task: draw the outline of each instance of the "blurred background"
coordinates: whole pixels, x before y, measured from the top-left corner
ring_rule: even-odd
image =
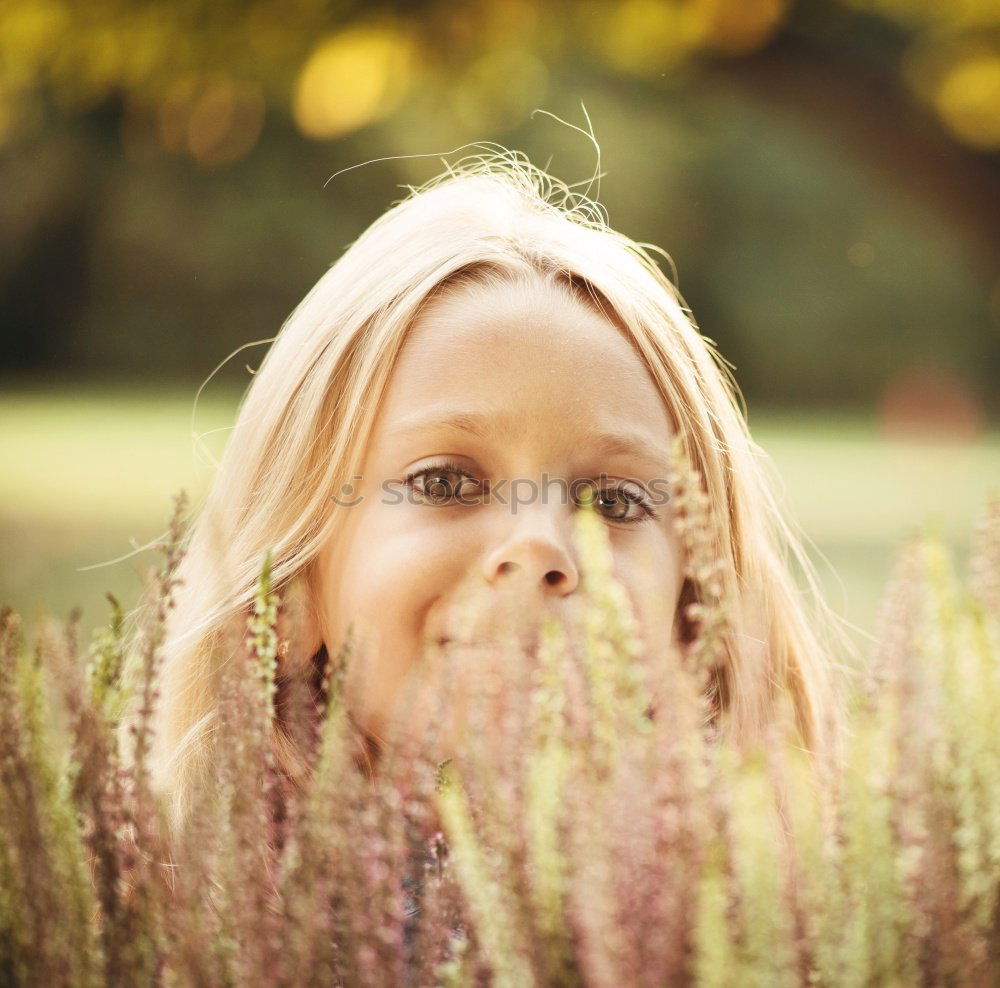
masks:
[[[582,189],[595,170],[594,145],[538,108],[588,130],[587,113],[601,149],[600,197],[615,228],[669,252],[677,285],[701,327],[735,367],[756,439],[773,459],[785,502],[810,542],[833,606],[857,625],[862,642],[901,538],[930,522],[961,552],[989,493],[1000,485],[1000,194],[1000,2],[996,0],[498,0],[323,3],[318,0],[173,0],[5,0],[0,11],[0,595],[29,622],[82,605],[85,629],[107,620],[106,589],[132,605],[154,553],[138,550],[162,535],[175,491],[203,495],[243,392],[267,344],[242,350],[194,397],[217,364],[242,345],[273,337],[298,300],[388,204],[442,170],[442,155],[470,141],[499,141]]]

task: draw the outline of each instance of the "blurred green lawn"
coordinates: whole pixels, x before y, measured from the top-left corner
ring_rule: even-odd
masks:
[[[0,572],[0,602],[12,603],[32,628],[43,611],[64,617],[75,604],[82,606],[85,631],[105,622],[109,609],[103,593],[111,589],[127,607],[135,603],[144,569],[160,559],[153,551],[133,552],[163,534],[175,492],[184,487],[198,504],[214,471],[208,454],[195,451],[191,417],[195,390],[76,386],[54,392],[7,387],[0,391],[0,537],[4,559]],[[931,521],[964,558],[973,521],[981,514],[990,490],[1000,490],[1000,431],[992,430],[974,443],[893,441],[880,437],[872,421],[858,416],[753,413],[750,422],[756,440],[772,458],[785,503],[809,540],[832,605],[863,631],[870,631],[879,599],[901,539]],[[239,392],[210,385],[199,401],[194,426],[213,457],[220,457],[239,399]]]

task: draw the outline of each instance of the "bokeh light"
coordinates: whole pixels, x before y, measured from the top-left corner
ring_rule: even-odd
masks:
[[[472,131],[486,127],[501,128],[514,125],[543,103],[548,91],[549,73],[543,61],[529,48],[511,45],[489,51],[473,63],[452,89],[453,106],[460,120]]]
[[[221,74],[205,86],[191,108],[187,129],[187,146],[195,160],[207,167],[220,167],[240,160],[254,147],[261,133],[265,111],[264,97],[260,85],[254,82],[239,81]]]
[[[589,28],[591,42],[605,63],[617,70],[640,76],[659,76],[673,67],[695,49],[701,41],[706,23],[691,4],[664,3],[659,0],[624,0],[620,3],[605,3],[594,9]]]
[[[704,36],[709,47],[716,51],[732,55],[741,55],[753,52],[768,42],[781,24],[791,6],[791,0],[753,0],[747,3],[736,0],[705,0],[696,6],[705,22]]]
[[[984,424],[983,409],[965,381],[950,369],[939,364],[923,363],[905,367],[896,372],[886,384],[879,403],[878,420],[881,433],[890,438],[928,438],[965,442],[977,438]]]
[[[414,45],[409,35],[389,23],[349,28],[319,43],[302,68],[295,85],[292,98],[292,111],[296,123],[304,135],[317,139],[330,139],[344,135],[385,117],[395,109],[409,88],[415,60]]]
[[[40,67],[49,61],[63,47],[74,28],[69,12],[63,4],[47,0],[38,0],[32,3],[16,3],[0,5],[0,37],[3,43],[3,57],[0,61],[0,71],[6,83],[28,85],[41,75]]]
[[[945,75],[936,94],[935,105],[943,121],[959,140],[984,150],[1000,149],[1000,53],[981,53],[956,63]]]
[[[384,207],[396,188],[420,183],[482,141],[497,141],[601,200],[614,227],[669,252],[662,266],[733,370],[753,415],[789,416],[770,439],[789,450],[809,519],[853,586],[878,586],[877,571],[903,521],[899,504],[917,518],[913,475],[872,495],[866,481],[888,464],[873,434],[972,436],[985,450],[972,473],[942,494],[973,509],[986,476],[996,477],[1000,306],[997,193],[1000,134],[1000,1],[992,0],[476,0],[330,4],[320,0],[253,0],[235,5],[118,0],[0,0],[0,317],[0,363],[13,382],[66,375],[45,400],[60,405],[64,433],[34,410],[6,428],[12,480],[1,494],[0,541],[9,546],[7,586],[26,596],[39,552],[72,576],[55,600],[76,604],[93,576],[72,568],[121,554],[126,540],[156,534],[156,490],[181,473],[181,456],[135,470],[136,457],[164,447],[147,382],[181,381],[180,392],[247,340],[272,337],[297,299]],[[93,428],[77,406],[76,380],[107,377],[88,407],[135,430],[123,452],[123,482],[113,466],[91,467]],[[219,426],[229,420],[229,397],[246,385],[237,359],[221,381]],[[116,396],[120,384],[135,382],[149,420]],[[817,422],[815,453],[795,437],[809,415]],[[72,522],[91,542],[84,555],[58,527]],[[848,490],[848,471],[866,477],[865,492]],[[184,438],[184,408],[179,414],[169,434]],[[122,531],[141,515],[150,529]]]
[[[160,107],[160,134],[163,147],[167,150],[176,153],[181,153],[187,149],[187,130],[191,112],[198,94],[198,78],[192,73],[175,79],[167,89]]]
[[[126,49],[120,42],[119,34],[108,26],[91,28],[75,44],[58,48],[52,61],[54,93],[58,105],[65,110],[80,112],[96,106],[115,89],[122,75],[123,53]]]

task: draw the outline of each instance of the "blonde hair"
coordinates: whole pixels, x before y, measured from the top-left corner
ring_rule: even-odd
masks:
[[[716,519],[718,557],[724,561],[730,598],[739,604],[720,672],[724,705],[721,731],[745,742],[759,738],[774,714],[778,693],[790,697],[803,745],[819,758],[839,756],[845,720],[835,652],[848,641],[824,602],[810,562],[772,493],[738,403],[739,393],[713,343],[700,334],[677,292],[647,249],[609,228],[601,207],[532,165],[519,153],[503,153],[465,159],[390,207],[331,266],[284,323],[246,393],[216,477],[190,533],[162,655],[154,753],[156,780],[171,796],[177,818],[183,818],[195,779],[208,767],[209,742],[216,714],[218,673],[234,628],[244,625],[266,549],[272,550],[274,587],[283,588],[305,575],[342,514],[331,509],[331,494],[359,473],[374,417],[409,328],[431,297],[460,282],[535,274],[569,287],[613,318],[633,343],[658,386],[692,465],[699,471]],[[286,735],[278,747],[289,760],[294,757]],[[807,586],[802,593],[790,568],[797,566]]]

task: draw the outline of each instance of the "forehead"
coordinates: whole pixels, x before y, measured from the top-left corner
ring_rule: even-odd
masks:
[[[614,421],[619,428],[631,426],[664,436],[670,431],[670,419],[657,385],[633,345],[621,329],[565,287],[534,279],[512,284],[480,284],[463,286],[432,301],[412,325],[396,362],[379,418],[385,428],[416,410],[455,405],[514,410],[527,422],[551,427],[573,421],[589,426],[595,417]]]

